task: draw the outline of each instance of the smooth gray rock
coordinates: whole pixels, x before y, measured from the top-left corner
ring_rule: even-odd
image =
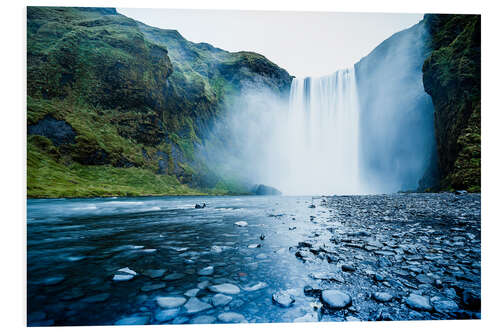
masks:
[[[181,306],[186,303],[186,298],[178,296],[171,296],[163,297],[158,296],[156,299],[157,304],[162,308],[176,308]]]
[[[216,293],[220,293],[229,294],[234,295],[232,294],[237,294],[240,292],[240,288],[237,286],[233,284],[228,283],[224,283],[222,284],[214,285],[209,287],[209,290]]]
[[[228,304],[232,301],[232,297],[220,293],[215,295],[214,295],[211,300],[212,304],[216,307],[220,306],[224,306]]]
[[[155,316],[155,320],[159,322],[165,322],[174,319],[179,314],[180,310],[180,308],[173,308],[171,309],[167,309],[156,312]]]
[[[323,290],[321,294],[321,300],[325,306],[331,309],[341,309],[349,306],[352,302],[351,296],[339,290],[333,289],[328,290]]]
[[[233,312],[226,312],[218,315],[217,319],[222,322],[227,323],[246,323],[248,322],[243,315]]]
[[[114,325],[145,325],[149,323],[149,316],[145,315],[132,315],[134,316],[125,317],[115,322]]]
[[[415,310],[422,311],[431,311],[433,307],[432,306],[429,297],[415,294],[410,294],[405,300],[406,304],[411,308]]]
[[[213,306],[209,304],[201,301],[196,298],[197,297],[191,297],[188,302],[184,304],[184,309],[185,307],[187,314],[192,314],[204,311],[209,309]]]

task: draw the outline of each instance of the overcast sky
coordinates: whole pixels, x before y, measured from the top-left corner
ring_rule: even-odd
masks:
[[[384,40],[393,34],[415,24],[423,18],[422,14],[340,13],[316,12],[232,11],[208,10],[150,9],[117,8],[120,13],[152,26],[167,29],[176,29],[187,39],[194,42],[205,42],[229,51],[253,51],[261,54],[285,69],[291,74],[299,77],[324,75],[332,73],[338,69],[350,66],[366,55]]]

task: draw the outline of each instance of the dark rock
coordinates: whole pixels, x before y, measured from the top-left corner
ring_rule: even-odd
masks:
[[[273,187],[260,184],[261,185],[256,185],[252,188],[251,192],[257,195],[280,195],[282,194],[280,191]]]
[[[54,145],[57,146],[65,144],[74,144],[75,142],[76,133],[72,127],[64,120],[58,120],[51,116],[52,115],[47,115],[42,119],[35,124],[28,126],[28,135],[37,135],[44,136],[51,140]]]
[[[195,204],[195,208],[198,209],[202,209],[206,207],[206,204],[204,203],[200,204]]]

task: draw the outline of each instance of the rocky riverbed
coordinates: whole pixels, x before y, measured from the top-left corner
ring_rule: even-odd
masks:
[[[79,199],[65,200],[28,200],[28,326],[233,323],[448,319],[480,318],[480,269],[481,265],[480,194],[457,195],[445,194],[403,194],[364,196],[302,197],[204,197],[205,209],[194,208],[201,198],[190,197]]]
[[[315,281],[303,291],[321,301],[323,318],[329,320],[409,320],[432,319],[480,319],[481,299],[481,248],[480,195],[468,194],[459,195],[449,194],[409,194],[397,196],[351,196],[322,198],[322,205],[328,208],[330,215],[326,222],[318,224],[312,211],[311,222],[317,224],[317,229],[312,232],[309,237],[297,245],[296,257],[303,262],[314,264],[321,263],[323,270],[312,270],[310,275]],[[328,241],[316,239],[326,232],[330,233]]]

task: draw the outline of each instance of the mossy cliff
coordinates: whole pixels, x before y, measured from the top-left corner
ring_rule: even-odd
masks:
[[[423,82],[425,90],[432,98],[435,110],[435,131],[441,182],[439,188],[446,190],[454,189],[459,190],[464,189],[473,192],[480,192],[480,184],[481,132],[480,126],[481,90],[481,52],[480,48],[481,36],[481,20],[479,15],[437,15],[431,14],[424,17],[425,23],[431,36],[430,45],[431,52],[423,65]]]
[[[262,87],[280,94],[287,94],[292,79],[287,72],[260,55],[249,52],[230,53],[205,43],[192,43],[183,38],[177,31],[153,28],[119,14],[112,8],[27,7],[27,98],[28,143],[27,147],[28,197],[189,194],[245,192],[245,189],[213,173],[195,155],[196,146],[203,142],[205,133],[221,113],[226,112],[231,98],[247,87]]]

